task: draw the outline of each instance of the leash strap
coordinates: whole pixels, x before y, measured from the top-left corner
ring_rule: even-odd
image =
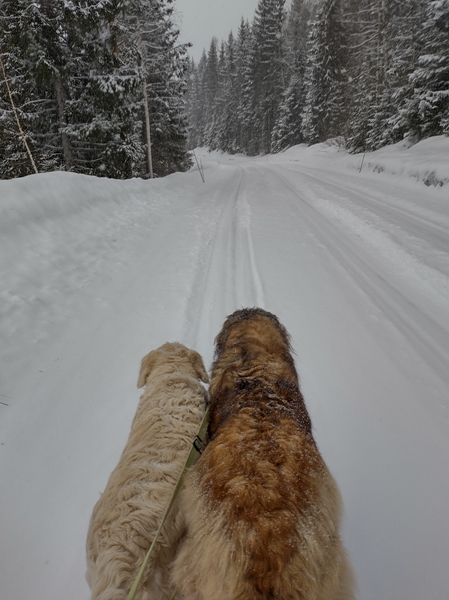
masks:
[[[152,543],[147,553],[143,563],[128,595],[126,600],[133,600],[137,589],[139,585],[144,572],[157,541],[163,526],[168,516],[176,498],[182,486],[186,472],[193,462],[197,454],[202,452],[203,441],[207,428],[208,424],[209,406],[208,406],[201,422],[199,431],[192,444],[190,451],[183,469],[178,479],[170,502],[166,509]]]

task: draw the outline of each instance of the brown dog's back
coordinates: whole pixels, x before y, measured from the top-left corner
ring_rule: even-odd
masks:
[[[244,600],[303,600],[348,600],[352,598],[350,572],[339,536],[341,504],[337,487],[318,451],[312,435],[310,420],[299,387],[288,335],[275,316],[260,309],[247,309],[230,316],[216,340],[216,352],[211,381],[211,403],[210,442],[188,479],[183,497],[184,510],[187,518],[188,535],[176,562],[174,574],[175,582],[185,599]]]

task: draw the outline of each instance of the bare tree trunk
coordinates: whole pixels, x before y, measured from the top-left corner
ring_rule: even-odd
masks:
[[[152,153],[151,146],[151,134],[150,127],[149,108],[147,91],[146,86],[146,82],[144,79],[143,84],[143,96],[144,100],[145,120],[146,129],[147,147],[147,154],[148,162],[150,177],[152,180],[153,176]]]
[[[140,26],[140,22],[139,17],[137,21],[138,31],[138,43],[141,61],[142,80],[143,91],[143,95],[145,119],[146,136],[147,144],[147,158],[150,177],[152,180],[153,176],[153,166],[152,159],[151,138],[150,121],[149,112],[149,106],[147,90],[146,86],[145,69],[142,40]]]
[[[55,81],[55,86],[56,98],[58,114],[59,126],[61,130],[61,137],[63,152],[65,167],[66,171],[70,171],[73,167],[73,155],[70,140],[67,134],[62,130],[66,127],[67,123],[65,116],[65,106],[66,98],[61,79],[58,74]]]
[[[15,105],[10,87],[8,81],[4,64],[3,62],[1,52],[0,54],[0,64],[3,74],[4,80],[7,90],[13,111],[20,134],[24,144],[31,163],[35,173],[38,174],[38,170],[37,168],[30,149],[26,139],[26,137],[21,125],[18,113]]]

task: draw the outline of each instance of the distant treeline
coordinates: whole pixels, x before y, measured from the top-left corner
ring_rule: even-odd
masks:
[[[233,153],[242,152],[252,155],[278,151],[302,142],[313,144],[337,136],[350,151],[372,150],[407,138],[413,143],[424,137],[449,133],[449,0],[292,0],[289,10],[285,11],[285,0],[260,0],[252,23],[242,21],[236,37],[231,33],[227,41],[219,44],[215,38],[197,65],[191,61],[188,91],[188,105],[191,128],[189,147],[207,146]]]
[[[187,168],[191,163],[186,149],[187,129],[185,106],[186,70],[188,66],[186,47],[178,43],[178,32],[172,21],[173,0],[0,0],[0,139],[0,178],[11,178],[34,172],[24,141],[24,136],[39,172],[64,169],[80,173],[118,178],[149,176],[147,121],[145,107],[147,103],[150,125],[154,174],[160,176]],[[18,121],[24,135],[20,134]]]

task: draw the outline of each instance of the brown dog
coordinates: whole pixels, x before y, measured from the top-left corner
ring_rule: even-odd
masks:
[[[179,343],[167,343],[143,357],[138,382],[138,388],[145,386],[131,429],[128,441],[117,466],[110,476],[105,491],[94,507],[87,539],[87,579],[92,591],[92,600],[125,600],[160,524],[171,497],[204,413],[207,393],[199,380],[209,382],[200,354]],[[176,502],[173,507],[159,538],[157,549],[137,591],[136,600],[165,600],[171,597],[169,570],[184,526]]]
[[[212,370],[210,394],[211,410],[209,431],[210,441],[202,456],[190,472],[182,495],[182,508],[187,522],[187,533],[174,564],[173,579],[180,597],[187,600],[352,600],[352,575],[339,534],[341,502],[337,486],[320,455],[312,435],[311,423],[299,386],[288,333],[275,316],[261,309],[238,310],[228,318],[216,340],[215,359]]]

